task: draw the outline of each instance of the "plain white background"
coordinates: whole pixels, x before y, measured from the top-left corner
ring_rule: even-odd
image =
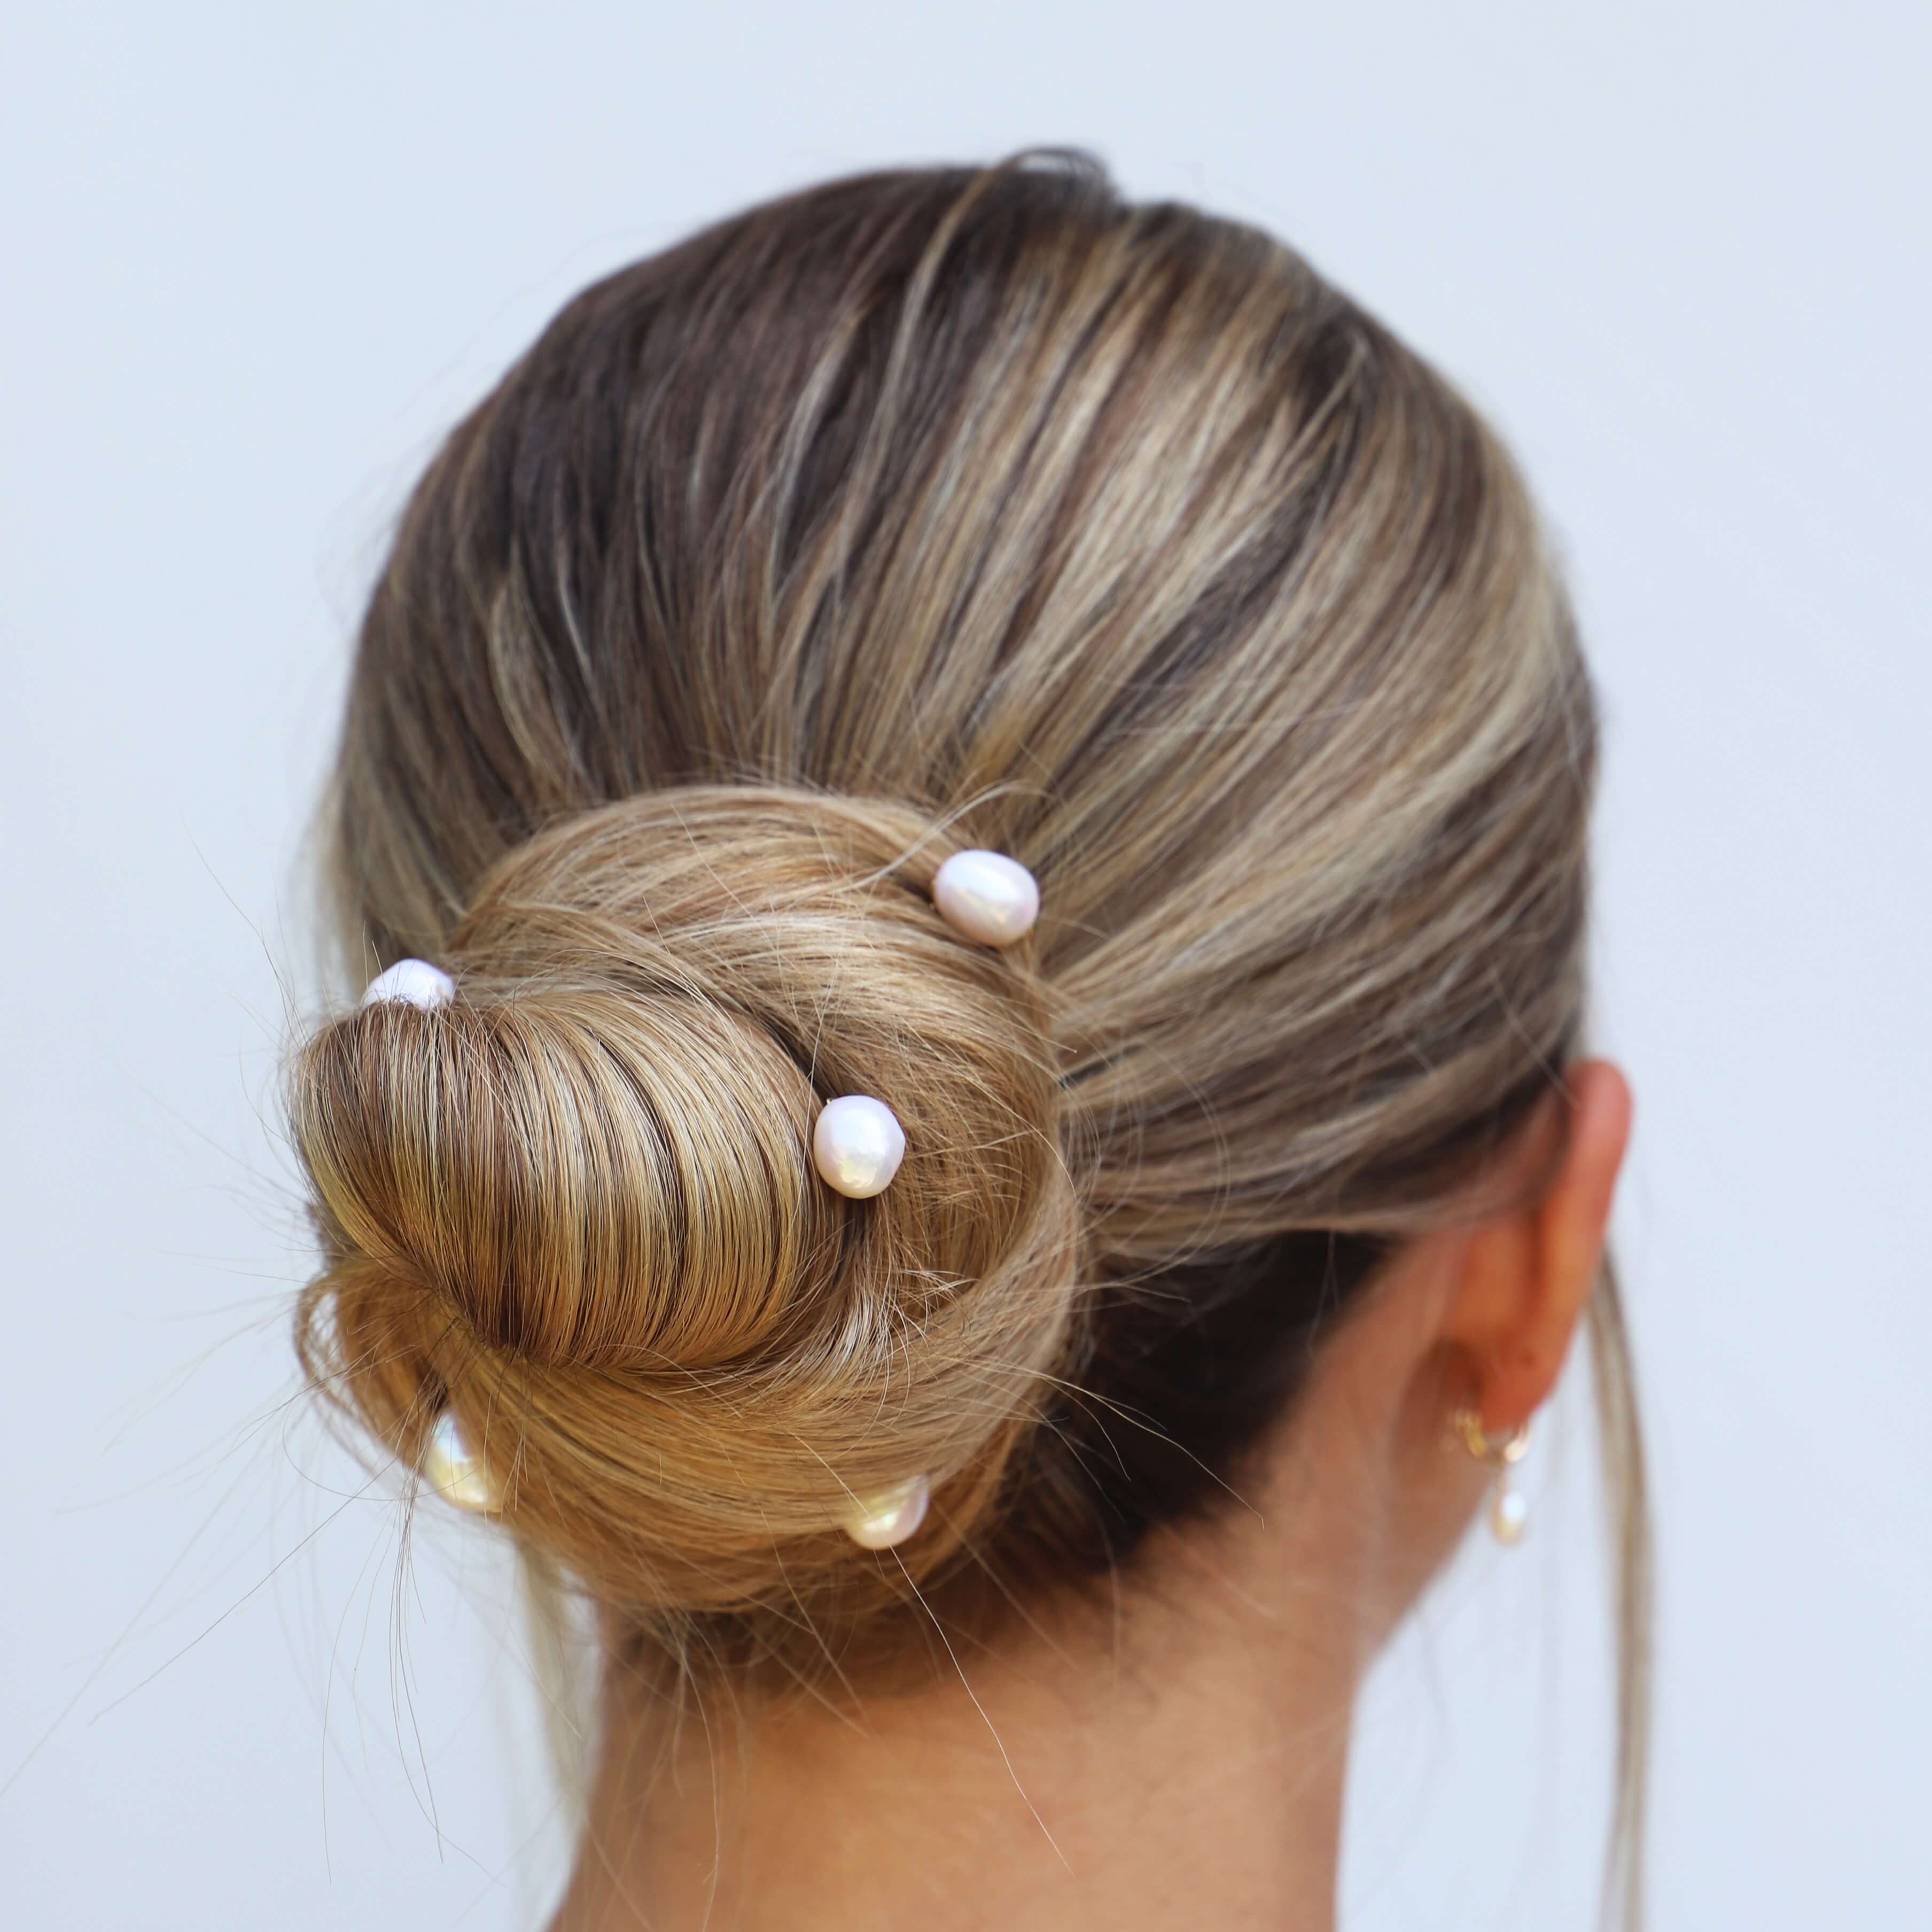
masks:
[[[396,1517],[295,1404],[286,1316],[303,1250],[272,1103],[287,998],[312,1001],[298,839],[332,736],[348,635],[389,517],[437,436],[577,286],[714,214],[810,178],[891,160],[987,157],[1040,141],[1094,146],[1136,195],[1192,198],[1280,231],[1464,382],[1518,446],[1563,543],[1608,706],[1600,903],[1600,1035],[1634,1072],[1640,1124],[1620,1222],[1652,1422],[1663,1561],[1653,1897],[1666,1932],[1932,1923],[1924,1844],[1932,1719],[1928,1013],[1932,693],[1927,607],[1928,19],[1912,4],[1101,6],[337,4],[20,9],[0,62],[4,459],[0,464],[0,1922],[25,1928],[532,1928],[558,1856],[514,1617],[487,1543],[439,1529],[400,1570]],[[1363,1714],[1342,1890],[1349,1930],[1585,1925],[1598,1846],[1609,1720],[1586,1429],[1574,1389],[1538,1462],[1539,1534],[1514,1558],[1475,1544],[1378,1675]]]

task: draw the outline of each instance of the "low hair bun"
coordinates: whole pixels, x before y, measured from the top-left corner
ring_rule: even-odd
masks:
[[[930,903],[932,874],[954,844],[905,806],[777,788],[716,786],[652,793],[561,821],[509,854],[483,879],[441,956],[458,990],[439,1009],[378,1002],[325,1024],[298,1052],[288,1082],[292,1136],[311,1181],[327,1265],[303,1298],[303,1352],[316,1380],[408,1462],[446,1405],[488,1468],[518,1538],[605,1600],[642,1616],[735,1612],[769,1648],[808,1618],[815,1644],[948,1565],[994,1507],[1012,1453],[1039,1414],[1069,1341],[1078,1274],[1078,1214],[1058,1141],[1059,1088],[1048,999],[1022,946],[1001,954],[961,940]],[[905,1130],[904,1167],[877,1199],[845,1199],[814,1174],[810,1145],[818,1110],[842,1093],[885,1100]],[[840,1528],[856,1502],[920,1472],[931,1476],[934,1506],[917,1537],[884,1556],[859,1550]]]

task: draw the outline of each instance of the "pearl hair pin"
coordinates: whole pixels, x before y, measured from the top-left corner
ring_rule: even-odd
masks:
[[[460,1508],[483,1514],[493,1513],[500,1507],[500,1496],[493,1478],[479,1457],[470,1449],[453,1412],[442,1410],[432,1427],[422,1457],[421,1471],[424,1484]]]
[[[928,1511],[931,1493],[929,1478],[922,1473],[865,1502],[845,1526],[848,1535],[862,1547],[878,1551],[890,1548],[908,1539],[920,1528]]]
[[[976,848],[953,854],[938,868],[932,888],[933,902],[946,922],[964,936],[990,947],[1007,947],[1024,937],[1036,922],[1040,905],[1039,887],[1028,869],[1002,854]],[[890,1106],[873,1096],[849,1094],[831,1100],[822,1109],[814,1126],[812,1145],[814,1166],[827,1185],[850,1198],[870,1198],[882,1192],[896,1176],[906,1151],[904,1131]]]
[[[897,1173],[905,1152],[905,1135],[896,1117],[885,1103],[869,1096],[848,1095],[830,1100],[821,1109],[812,1135],[813,1161],[823,1179],[835,1190],[851,1198],[868,1198],[883,1192]]]
[[[362,1006],[392,1000],[409,1004],[427,1011],[448,1004],[455,998],[455,982],[448,974],[427,962],[412,958],[400,960],[376,976],[367,986],[360,1003]]]
[[[934,902],[944,919],[964,936],[987,946],[1003,949],[1017,943],[1034,928],[1041,901],[1036,881],[1027,868],[1003,854],[975,848],[953,854],[938,867],[932,889]]]

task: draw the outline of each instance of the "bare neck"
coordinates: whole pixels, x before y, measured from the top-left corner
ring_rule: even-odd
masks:
[[[1242,1550],[1240,1529],[1212,1539],[1176,1538],[1106,1627],[1044,1631],[993,1654],[962,1655],[964,1678],[914,1694],[867,1700],[854,1716],[812,1708],[689,1721],[674,1736],[643,1702],[614,1697],[580,1867],[550,1932],[802,1932],[917,1924],[931,1932],[998,1925],[1018,1932],[1132,1932],[1182,1924],[1330,1932],[1348,1731],[1364,1648],[1357,1600],[1335,1550]]]

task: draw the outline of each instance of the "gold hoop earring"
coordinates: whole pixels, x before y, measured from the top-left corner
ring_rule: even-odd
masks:
[[[1527,1496],[1513,1482],[1510,1472],[1528,1452],[1531,1426],[1526,1419],[1504,1436],[1493,1438],[1486,1431],[1478,1410],[1466,1406],[1457,1408],[1450,1419],[1452,1430],[1472,1457],[1496,1472],[1488,1520],[1492,1533],[1499,1544],[1513,1546],[1522,1539],[1529,1523]]]

